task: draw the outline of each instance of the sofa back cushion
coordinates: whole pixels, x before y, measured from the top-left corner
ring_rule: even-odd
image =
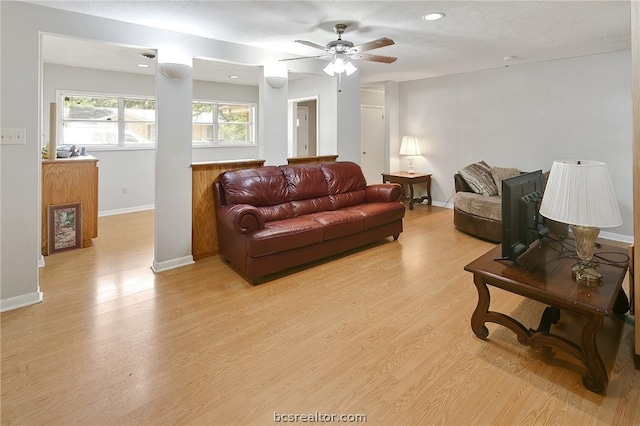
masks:
[[[282,170],[288,185],[288,189],[294,217],[331,209],[331,204],[327,194],[328,194],[327,184],[319,163],[308,163],[310,164],[287,165],[279,166]]]
[[[281,169],[276,166],[267,166],[258,168],[229,171],[221,174],[218,179],[224,191],[225,198],[227,205],[238,204],[246,204],[254,206],[263,212],[266,221],[279,220],[294,216],[289,201],[288,185]]]
[[[365,202],[365,193],[366,181],[360,166],[352,162],[336,162],[332,163],[322,163],[321,168],[327,182],[329,196],[333,210],[335,210],[354,205],[360,204]]]
[[[331,163],[321,163],[320,166],[328,186],[328,194],[330,195],[362,190],[367,186],[366,181],[360,166],[352,162],[333,162]]]

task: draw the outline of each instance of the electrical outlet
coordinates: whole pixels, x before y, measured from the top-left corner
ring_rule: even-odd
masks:
[[[122,188],[122,194],[127,194],[127,188],[128,187],[124,186]]]
[[[0,144],[5,145],[11,144],[13,145],[22,144],[26,144],[26,129],[23,128],[19,129],[1,129],[0,136]]]

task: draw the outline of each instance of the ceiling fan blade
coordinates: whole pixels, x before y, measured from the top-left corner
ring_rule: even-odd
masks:
[[[311,56],[297,57],[291,58],[279,59],[279,61],[288,61],[305,59],[318,58],[324,58],[333,57],[333,55],[331,54],[325,54],[323,55]]]
[[[358,53],[375,49],[395,44],[393,40],[388,38],[384,37],[359,45],[355,46],[348,51],[352,52],[356,52]]]
[[[301,40],[295,40],[295,42],[306,45],[307,46],[322,50],[327,50],[327,48],[318,44],[309,41]]]
[[[393,63],[398,59],[395,57],[376,55],[365,54],[355,53],[356,54],[347,55],[352,59],[368,61],[378,62],[385,63]]]

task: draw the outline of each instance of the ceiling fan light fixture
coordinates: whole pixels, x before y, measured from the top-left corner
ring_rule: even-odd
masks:
[[[433,21],[438,20],[446,16],[444,15],[446,14],[439,12],[435,13],[430,13],[423,16],[422,19],[428,21]]]
[[[334,63],[333,61],[329,63],[323,70],[326,74],[330,76],[334,76],[335,70],[334,72],[335,66],[334,68]]]
[[[354,65],[343,57],[340,56],[336,56],[333,61],[328,64],[323,70],[327,75],[331,76],[345,72],[347,76],[352,75],[357,69]]]
[[[346,62],[346,69],[345,67],[346,75],[348,76],[352,75],[358,69],[350,62]]]
[[[333,60],[334,67],[334,72],[339,74],[345,72],[346,70],[346,61],[339,57]]]

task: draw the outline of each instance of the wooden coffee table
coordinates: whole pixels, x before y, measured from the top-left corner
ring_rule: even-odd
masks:
[[[604,318],[612,313],[623,314],[628,311],[628,299],[621,286],[628,268],[627,249],[604,245],[596,251],[617,264],[601,263],[597,270],[603,275],[603,285],[595,288],[582,287],[571,279],[571,268],[575,262],[575,254],[569,251],[563,251],[560,242],[545,239],[544,243],[533,247],[519,259],[524,268],[512,262],[495,260],[501,257],[501,244],[467,265],[464,269],[472,273],[478,296],[478,303],[471,319],[471,328],[478,338],[487,339],[489,332],[484,323],[491,322],[505,326],[516,334],[518,342],[534,349],[553,348],[564,351],[582,363],[586,369],[583,379],[584,386],[594,392],[601,392],[606,389],[608,382],[607,372],[596,344],[596,336],[602,327]],[[510,316],[489,310],[490,300],[489,285],[548,305],[543,314],[537,330],[529,329]],[[559,320],[562,310],[584,317],[584,327],[576,342],[553,333],[550,327]]]

